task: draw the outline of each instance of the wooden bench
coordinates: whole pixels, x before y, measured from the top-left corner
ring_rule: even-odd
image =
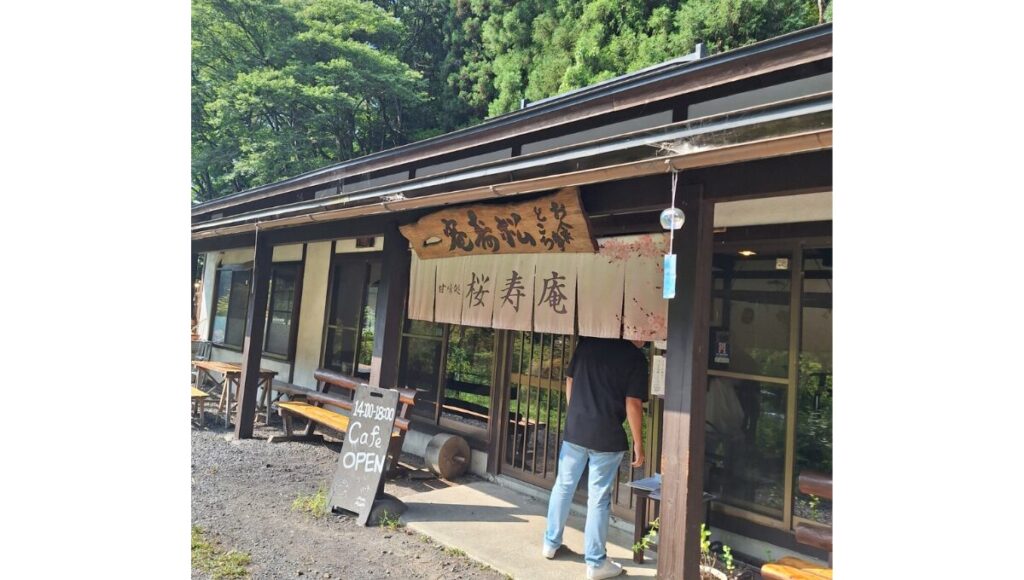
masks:
[[[191,398],[193,409],[193,415],[199,415],[199,425],[203,427],[205,418],[205,400],[209,395],[193,386],[191,388]]]
[[[277,381],[273,382],[273,389],[289,396],[289,401],[276,401],[273,405],[279,410],[284,426],[284,435],[276,435],[269,438],[269,442],[322,440],[322,435],[315,434],[316,428],[325,429],[342,438],[347,432],[352,405],[351,397],[359,386],[370,386],[350,376],[326,369],[319,369],[313,373],[317,383],[317,389],[310,389]],[[412,389],[398,389],[400,403],[388,451],[389,467],[391,473],[397,465],[405,435],[409,428],[409,413],[415,402],[416,391]],[[292,422],[295,417],[308,421],[305,430],[298,434],[294,432]],[[346,398],[330,392],[332,388],[346,391],[351,394]]]
[[[766,564],[761,568],[761,576],[767,580],[818,580],[832,578],[831,560],[832,542],[832,531],[830,527],[801,523],[795,527],[796,542],[828,551],[830,567],[826,567],[794,557],[785,557],[777,561]],[[828,500],[832,500],[832,480],[830,476],[813,472],[802,472],[798,478],[798,487],[801,493],[817,496]]]

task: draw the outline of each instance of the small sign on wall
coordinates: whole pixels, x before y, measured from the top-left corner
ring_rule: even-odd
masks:
[[[665,386],[667,361],[665,355],[655,355],[653,359],[651,377],[651,396],[665,397]]]

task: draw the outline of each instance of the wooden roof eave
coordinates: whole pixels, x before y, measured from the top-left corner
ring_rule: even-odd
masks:
[[[262,231],[304,225],[316,222],[335,221],[376,214],[394,213],[415,209],[471,202],[537,192],[566,187],[693,169],[824,150],[832,148],[832,128],[828,127],[741,143],[707,147],[702,150],[655,157],[643,160],[497,184],[469,188],[396,201],[373,203],[263,221],[216,227],[193,232],[192,239],[197,240],[255,231],[257,227]]]

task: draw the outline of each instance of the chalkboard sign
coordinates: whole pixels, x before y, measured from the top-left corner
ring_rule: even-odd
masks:
[[[391,389],[383,389],[361,384],[356,390],[348,427],[328,500],[331,509],[338,508],[357,513],[359,525],[366,525],[385,469],[386,458],[393,430],[400,393]]]

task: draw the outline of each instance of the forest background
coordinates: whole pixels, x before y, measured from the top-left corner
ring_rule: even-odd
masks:
[[[192,202],[199,202],[269,183],[313,169],[458,129],[519,108],[523,100],[535,101],[691,53],[700,41],[710,55],[832,20],[832,3],[821,0],[528,0],[513,2],[480,0],[192,0]]]

